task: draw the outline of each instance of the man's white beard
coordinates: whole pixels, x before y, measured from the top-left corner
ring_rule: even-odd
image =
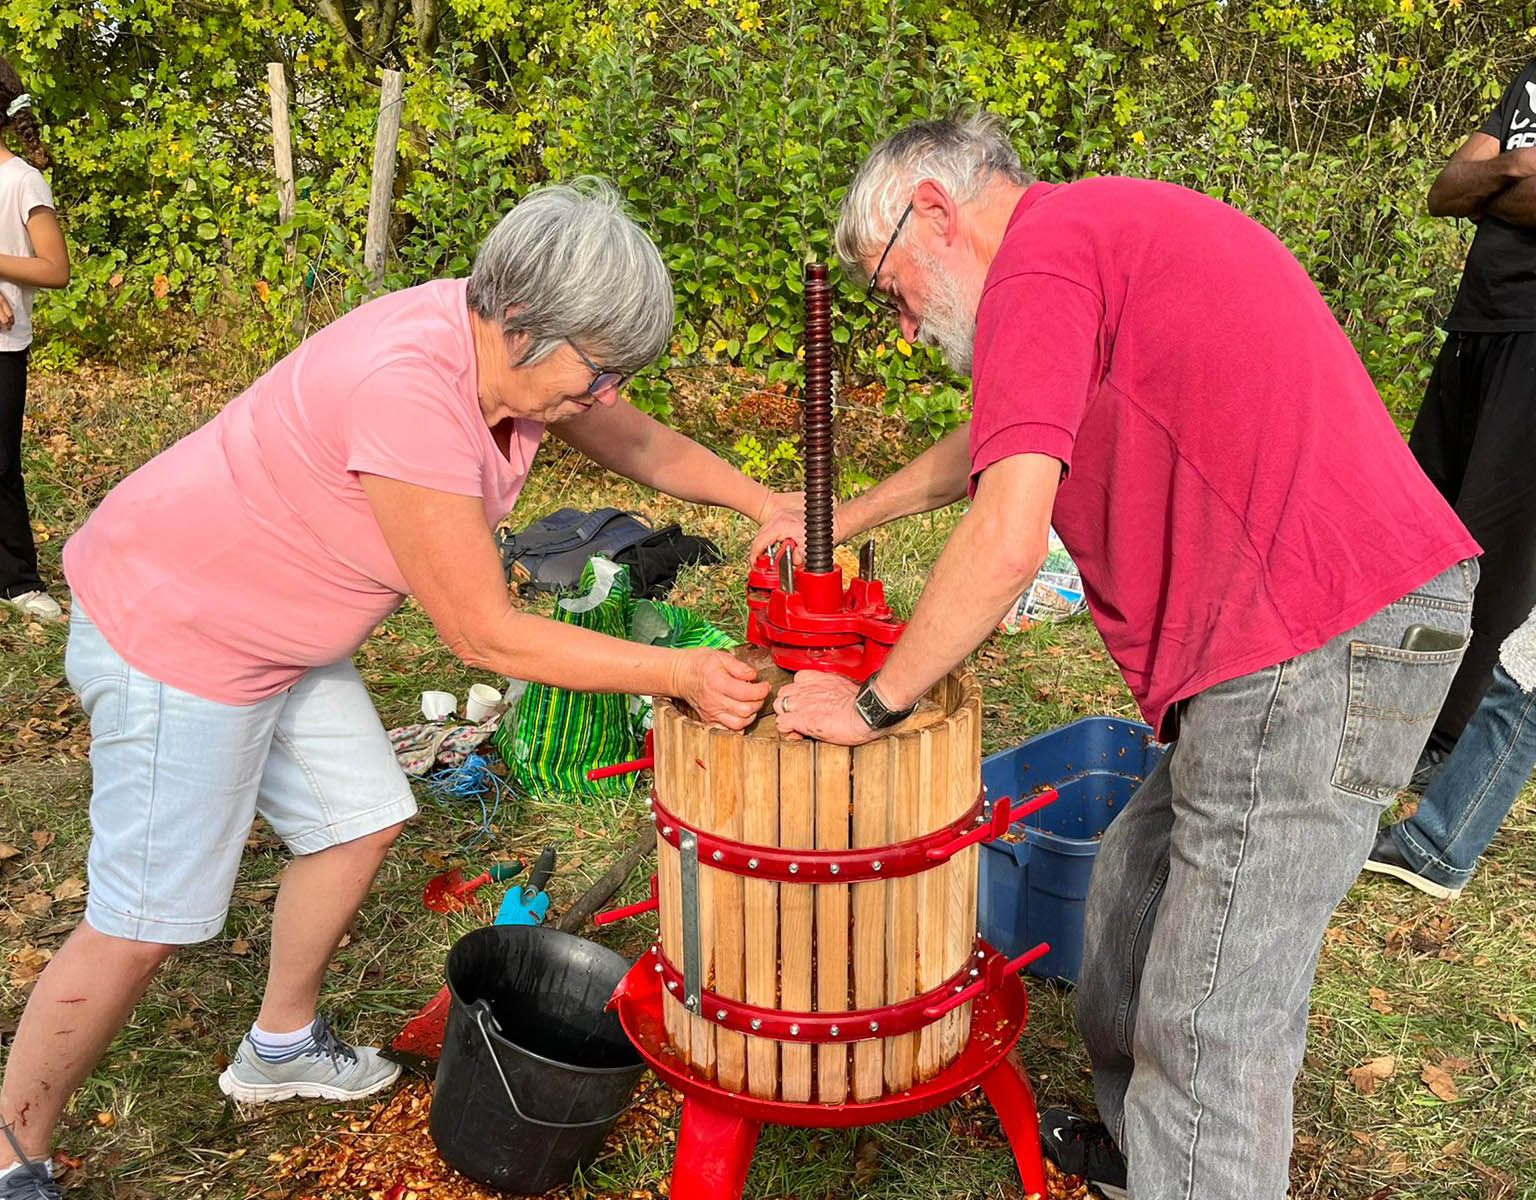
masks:
[[[915,263],[927,278],[929,295],[918,333],[917,342],[938,348],[949,366],[960,375],[968,376],[972,373],[979,297],[968,297],[959,281],[932,255],[920,248],[913,255]]]

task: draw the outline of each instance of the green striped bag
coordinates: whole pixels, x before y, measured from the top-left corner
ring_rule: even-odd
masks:
[[[587,781],[586,772],[591,768],[631,760],[638,756],[650,715],[649,698],[605,693],[581,693],[531,682],[492,738],[516,784],[527,794],[622,795],[633,787],[634,775]],[[626,567],[595,557],[585,565],[577,593],[557,601],[553,618],[625,640],[635,636],[651,645],[731,647],[737,642],[711,624],[676,606],[633,600]]]

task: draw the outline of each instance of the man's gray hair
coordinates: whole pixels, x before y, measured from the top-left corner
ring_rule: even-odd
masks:
[[[618,191],[600,177],[586,176],[531,191],[500,220],[479,249],[468,283],[468,302],[475,313],[499,325],[506,335],[526,334],[532,341],[521,362],[537,363],[568,339],[601,365],[630,372],[648,364],[667,347],[674,320],[674,293],[669,273],[654,242],[624,210]]]
[[[846,270],[855,278],[865,278],[863,259],[881,252],[917,185],[927,178],[938,183],[958,201],[969,200],[996,179],[1019,185],[1031,184],[1035,178],[1024,170],[1018,153],[1007,138],[1003,120],[995,114],[985,111],[911,124],[876,145],[857,172],[844,198],[836,231],[836,248]]]

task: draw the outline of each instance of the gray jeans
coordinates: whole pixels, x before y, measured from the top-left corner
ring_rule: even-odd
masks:
[[[1464,652],[1400,650],[1405,629],[1419,623],[1467,636],[1477,565],[1471,560],[1455,566],[1314,651],[1215,686],[1183,703],[1179,739],[1103,836],[1090,885],[1076,1015],[1092,1059],[1099,1112],[1128,1159],[1130,1200],[1278,1200],[1286,1195],[1292,1136],[1292,1089],[1305,1049],[1308,998],[1324,930],[1372,846],[1381,812],[1407,782]]]

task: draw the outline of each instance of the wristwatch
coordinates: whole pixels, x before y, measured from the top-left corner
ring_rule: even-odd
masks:
[[[855,700],[856,711],[869,727],[874,730],[886,729],[899,723],[907,718],[916,709],[916,702],[901,710],[893,710],[885,704],[875,689],[875,681],[878,677],[878,673],[871,675],[857,694]]]

